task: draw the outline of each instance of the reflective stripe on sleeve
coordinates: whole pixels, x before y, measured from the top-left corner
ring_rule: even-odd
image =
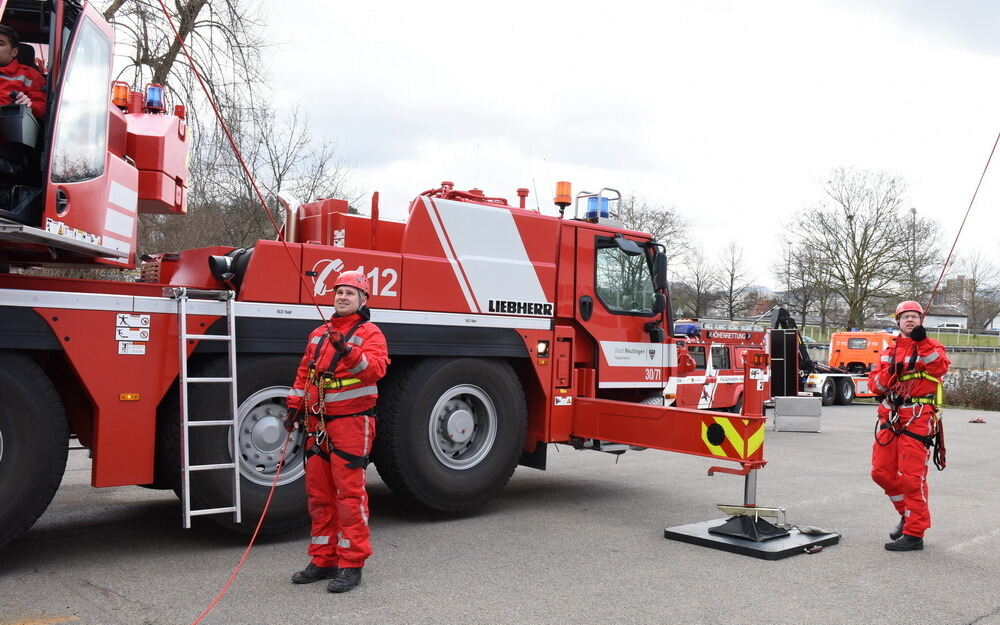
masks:
[[[355,345],[360,346],[364,343],[364,339],[362,337],[358,336],[354,335],[356,336],[352,336],[349,340],[348,343]]]
[[[331,403],[349,400],[367,396],[377,396],[378,392],[378,386],[372,385],[346,391],[338,392],[331,392],[324,395],[324,402]]]
[[[355,367],[348,369],[348,373],[352,374],[356,374],[364,370],[368,367],[368,362],[365,355],[363,353],[360,358],[359,363]]]
[[[935,351],[928,355],[920,358],[926,364],[930,363],[934,361],[939,358],[939,353]]]
[[[892,358],[891,357],[887,355],[883,355],[880,359],[881,362],[892,362]]]
[[[320,335],[321,336],[316,336],[311,338],[309,342],[309,343],[313,345],[317,344],[322,340],[322,336]]]
[[[889,497],[890,501],[895,502],[900,502],[904,500],[904,495],[899,494],[901,495],[894,495]]]

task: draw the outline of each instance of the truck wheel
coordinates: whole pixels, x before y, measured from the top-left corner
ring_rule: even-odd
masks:
[[[207,515],[209,519],[225,527],[247,533],[253,531],[263,510],[279,461],[286,434],[283,423],[286,412],[286,397],[300,361],[298,356],[245,356],[237,359],[239,451],[237,458],[241,476],[241,524],[235,525],[231,513]],[[297,432],[288,444],[285,461],[261,533],[273,535],[298,529],[309,523],[304,484],[304,433]],[[189,440],[191,464],[229,463],[232,459],[232,429],[224,426],[191,428]],[[229,469],[192,472],[191,509],[232,506],[232,474]],[[190,385],[189,416],[190,421],[226,419],[230,411],[229,386],[225,384],[204,383]],[[229,375],[225,358],[216,358],[192,372],[191,376],[222,377]],[[172,428],[179,439],[179,417],[175,413]],[[179,453],[175,463],[179,470]]]
[[[743,394],[741,393],[738,397],[736,402],[737,403],[727,409],[727,411],[736,414],[741,414],[743,406]]]
[[[853,380],[850,378],[839,379],[837,384],[836,405],[851,405],[855,397],[855,388]]]
[[[3,400],[0,404],[0,507],[0,547],[12,541],[30,528],[48,506],[60,484],[65,468],[68,451],[68,426],[62,404],[51,381],[34,361],[20,354],[0,351],[0,387],[3,391]]]
[[[477,359],[435,359],[424,360],[395,372],[381,385],[375,456],[375,462],[380,476],[393,491],[430,509],[447,512],[457,512],[472,509],[492,499],[509,480],[521,455],[526,430],[527,410],[523,389],[513,369],[505,362]]]
[[[825,380],[821,390],[821,398],[823,406],[829,406],[834,403],[836,396],[836,385],[833,379]]]

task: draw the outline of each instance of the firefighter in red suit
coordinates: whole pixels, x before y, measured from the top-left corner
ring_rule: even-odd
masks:
[[[17,57],[19,46],[19,37],[16,31],[7,25],[0,25],[0,105],[14,103],[29,106],[34,116],[38,119],[45,114],[46,106],[45,80],[37,70],[18,62]]]
[[[900,332],[893,343],[882,352],[879,365],[870,375],[869,385],[881,398],[878,410],[878,423],[872,455],[871,477],[885,492],[900,516],[899,524],[890,534],[891,541],[885,544],[886,549],[892,551],[922,550],[924,533],[930,526],[927,477],[929,461],[932,457],[940,470],[944,468],[944,446],[940,407],[942,401],[941,380],[951,364],[941,343],[927,337],[923,324],[924,312],[918,301],[904,301],[897,307],[895,315]]]
[[[287,399],[288,411],[286,427],[289,431],[301,427],[306,428],[306,485],[311,523],[310,564],[292,576],[293,583],[302,584],[327,579],[329,592],[347,592],[359,584],[365,560],[372,555],[365,470],[375,434],[375,408],[378,392],[376,384],[385,373],[388,363],[387,345],[382,332],[369,320],[370,314],[365,305],[370,287],[364,275],[356,270],[340,273],[335,285],[334,314],[329,321],[313,331]]]

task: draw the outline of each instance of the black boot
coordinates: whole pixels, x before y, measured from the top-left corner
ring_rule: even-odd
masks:
[[[895,528],[890,532],[889,536],[892,541],[899,539],[903,534],[903,530],[905,517],[901,516],[899,522]]]
[[[906,534],[902,534],[898,539],[884,544],[885,550],[896,551],[904,551],[923,550],[923,539],[921,538]]]
[[[296,584],[303,584],[312,583],[324,579],[334,578],[340,569],[337,567],[320,567],[310,562],[306,568],[293,574],[290,580]]]
[[[355,568],[342,568],[334,578],[330,580],[327,586],[328,591],[334,593],[343,593],[351,590],[360,583],[362,572],[362,568],[359,567]]]

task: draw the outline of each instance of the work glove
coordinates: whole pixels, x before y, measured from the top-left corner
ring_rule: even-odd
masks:
[[[284,424],[285,430],[290,433],[297,429],[300,425],[302,421],[302,411],[297,408],[289,408],[286,413]]]
[[[334,347],[338,354],[345,356],[350,352],[351,346],[344,340],[344,336],[338,332],[333,332],[331,335],[331,340]]]
[[[911,333],[910,337],[913,341],[918,342],[922,341],[927,338],[926,330],[923,325],[919,325],[914,327]]]

